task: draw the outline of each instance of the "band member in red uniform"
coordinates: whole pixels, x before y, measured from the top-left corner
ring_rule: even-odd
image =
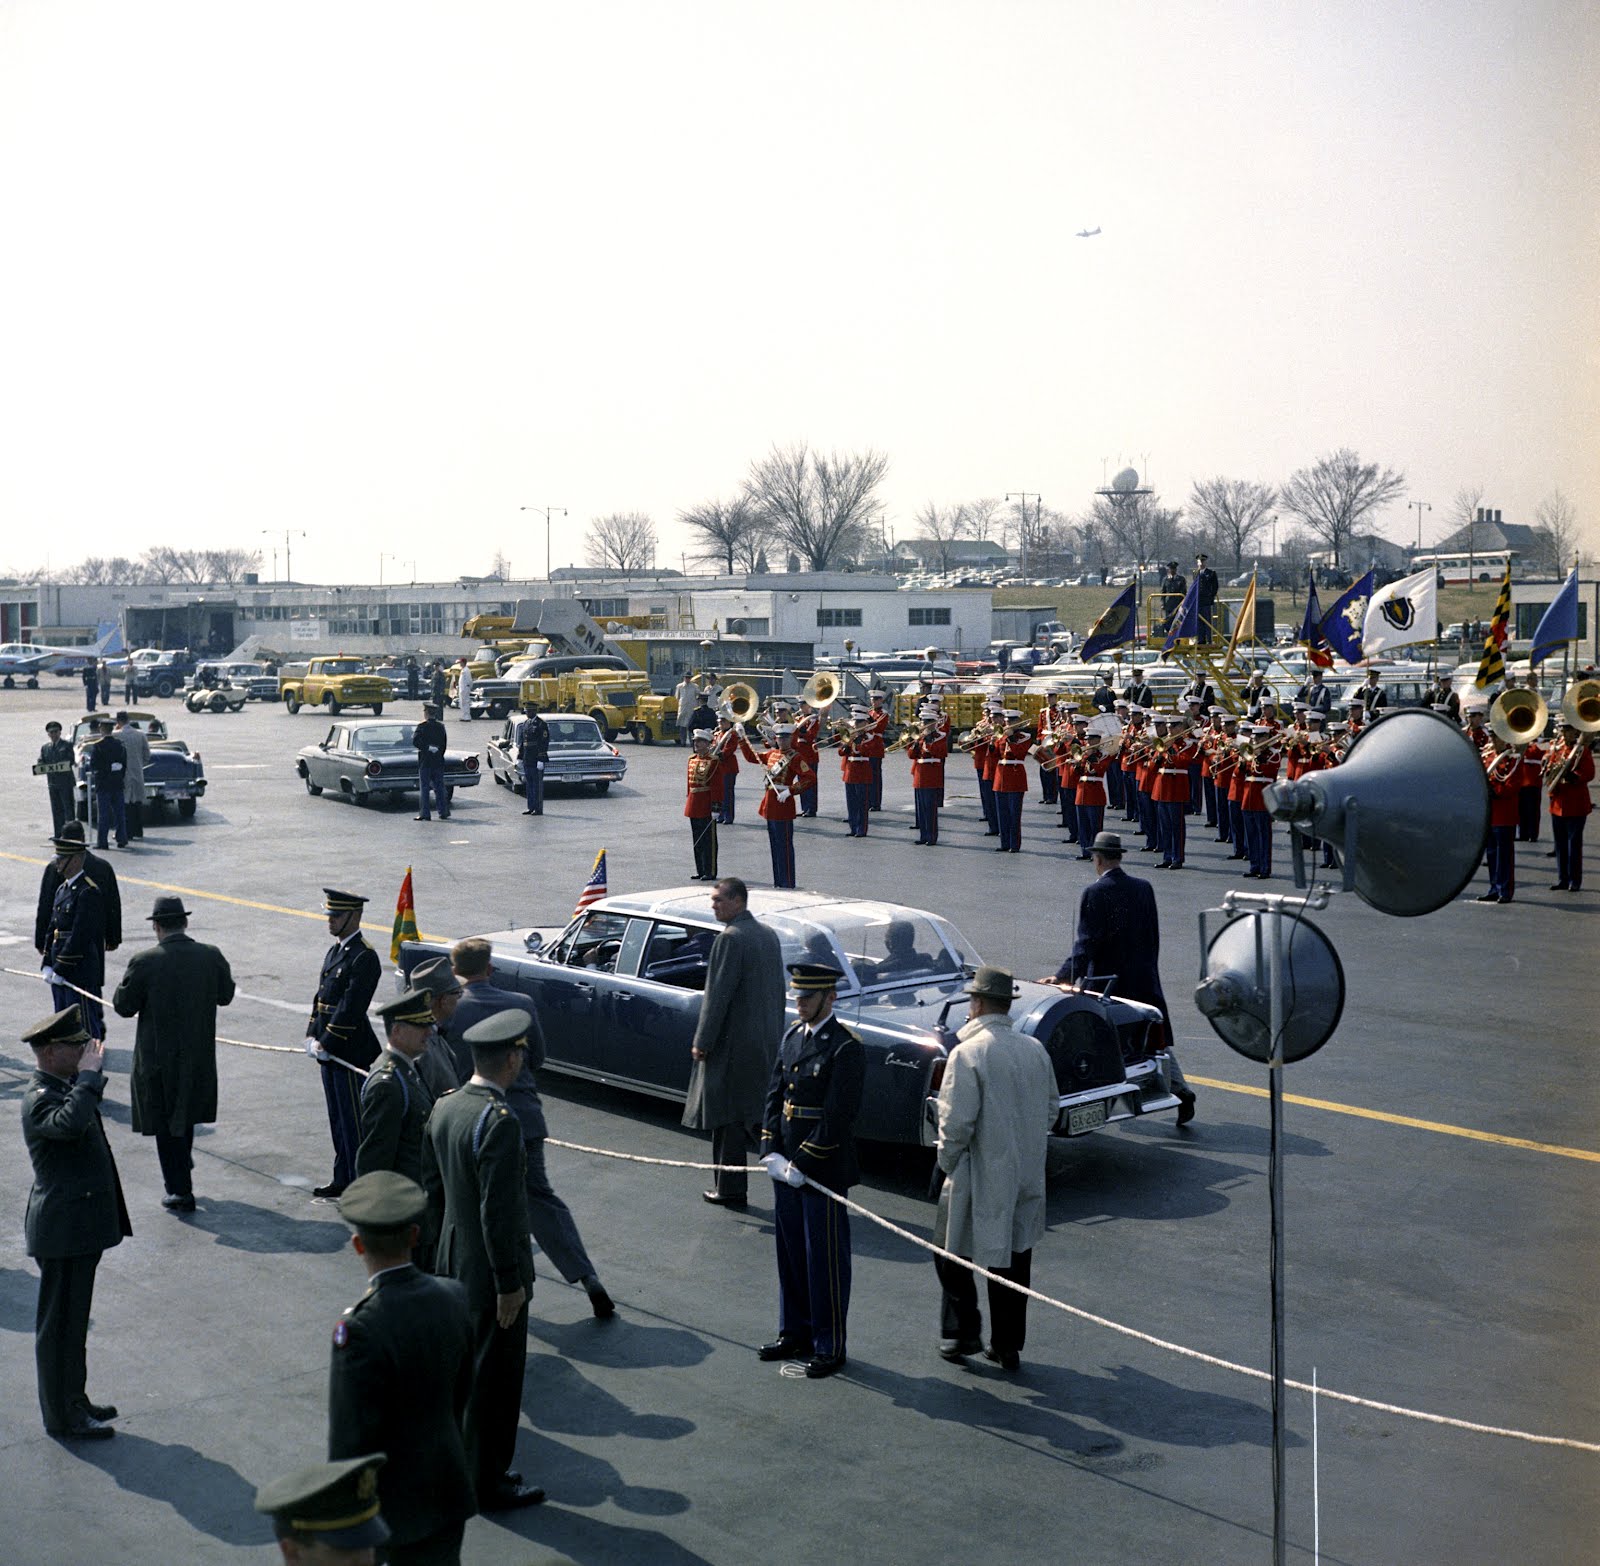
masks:
[[[1223,731],[1224,712],[1219,708],[1213,708],[1209,715],[1208,725],[1199,738],[1201,790],[1207,827],[1219,832],[1220,841],[1222,824],[1218,814],[1218,793],[1213,772],[1213,762]]]
[[[1538,842],[1542,813],[1544,744],[1536,737],[1522,749],[1523,762],[1520,777],[1518,840],[1525,842]]]
[[[1231,796],[1238,760],[1237,747],[1239,720],[1233,713],[1223,716],[1221,735],[1212,742],[1210,766],[1217,799],[1217,841],[1229,844],[1236,852],[1229,857],[1242,856],[1242,831],[1236,836],[1235,807]]]
[[[945,764],[948,753],[948,739],[939,729],[940,709],[935,704],[925,704],[920,708],[921,733],[908,744],[907,752],[911,762],[911,776],[918,846],[937,846],[939,810],[942,798]]]
[[[1550,817],[1555,843],[1558,879],[1551,890],[1577,892],[1581,890],[1583,867],[1582,840],[1585,822],[1593,807],[1589,788],[1597,772],[1591,737],[1584,736],[1573,726],[1564,724],[1560,739],[1552,746],[1544,762],[1544,780],[1550,791]]]
[[[816,709],[808,709],[795,725],[792,743],[794,751],[804,765],[811,780],[809,786],[799,791],[798,813],[801,817],[814,818],[818,815],[818,803],[821,715]]]
[[[758,761],[757,755],[731,718],[724,714],[718,718],[717,731],[713,741],[713,752],[721,765],[721,797],[713,815],[718,824],[733,824],[735,820],[735,799],[740,753],[753,764]]]
[[[798,795],[814,783],[810,769],[793,748],[793,725],[779,721],[774,727],[775,745],[759,759],[764,775],[764,787],[757,811],[767,824],[775,887],[791,889],[797,886],[793,837]]]
[[[872,776],[871,764],[874,757],[881,759],[884,748],[882,740],[869,732],[869,714],[866,708],[856,707],[851,710],[851,732],[842,739],[838,747],[846,801],[849,837],[865,837],[868,833],[868,802]]]
[[[1152,799],[1157,815],[1158,835],[1162,856],[1156,868],[1183,868],[1186,844],[1186,816],[1189,804],[1190,782],[1189,769],[1197,750],[1193,736],[1188,731],[1171,734],[1157,762],[1152,782]]]
[[[1189,764],[1189,793],[1185,813],[1191,815],[1199,815],[1202,798],[1202,752],[1200,741],[1206,722],[1202,699],[1198,696],[1191,695],[1186,697],[1185,708],[1192,743]]]
[[[871,782],[869,786],[868,807],[869,811],[880,811],[882,807],[883,781],[883,757],[887,742],[887,732],[890,721],[887,693],[876,689],[869,693],[871,707],[868,719],[871,735],[879,741],[879,748],[876,756],[871,758]]]
[[[997,735],[992,747],[995,769],[993,788],[1000,831],[1000,844],[996,851],[1020,853],[1022,803],[1029,787],[1025,759],[1032,749],[1034,733],[1026,727],[1012,727],[1020,722],[1021,714],[1014,709],[1003,712],[1005,731]]]
[[[1119,770],[1123,779],[1122,788],[1125,821],[1136,822],[1139,818],[1137,767],[1138,758],[1146,738],[1144,710],[1119,702],[1119,714],[1124,720],[1123,741],[1119,751]]]
[[[690,822],[696,872],[692,879],[704,881],[717,879],[717,831],[713,814],[715,802],[720,796],[721,761],[712,754],[712,734],[706,730],[695,730],[692,735],[692,753],[687,762],[687,794],[684,813]]]
[[[1153,794],[1154,783],[1159,769],[1158,743],[1164,741],[1168,733],[1170,720],[1164,715],[1155,715],[1153,721],[1147,720],[1147,730],[1137,754],[1136,769],[1137,794],[1140,827],[1145,837],[1145,852],[1157,852],[1160,846],[1159,829]]]
[[[1278,779],[1282,753],[1275,726],[1261,722],[1252,726],[1249,743],[1242,751],[1239,765],[1241,814],[1245,847],[1250,863],[1246,878],[1270,879],[1272,874],[1272,820],[1264,800],[1264,788]]]
[[[1000,715],[1003,709],[1003,703],[991,700],[985,703],[984,714],[979,727],[982,737],[972,746],[971,751],[979,790],[980,802],[986,825],[986,836],[1000,836],[993,790],[993,734],[1000,726]]]
[[[1306,713],[1306,737],[1303,742],[1299,776],[1336,766],[1340,759],[1337,736],[1324,734],[1325,721],[1324,712],[1311,706]],[[1331,840],[1320,840],[1322,867],[1328,869],[1336,868]],[[1318,839],[1308,837],[1305,841],[1308,850],[1313,851],[1320,845]]]
[[[1107,778],[1114,765],[1113,757],[1105,753],[1098,743],[1088,738],[1088,717],[1079,716],[1074,720],[1077,743],[1081,751],[1075,770],[1074,803],[1077,819],[1077,838],[1081,860],[1091,860],[1093,840],[1102,832],[1107,798]]]
[[[1053,730],[1053,740],[1042,741],[1039,749],[1041,785],[1046,779],[1055,778],[1058,792],[1061,824],[1067,835],[1062,841],[1066,844],[1079,844],[1081,835],[1078,824],[1076,794],[1080,763],[1083,758],[1082,729],[1074,727],[1070,715],[1063,710]],[[1053,765],[1045,765],[1046,745],[1053,758]],[[1079,720],[1085,728],[1088,720],[1084,718]]]
[[[1042,703],[1038,716],[1038,743],[1041,748],[1059,743],[1066,746],[1071,740],[1070,720],[1063,714],[1059,722],[1053,706],[1047,699]],[[1058,768],[1040,766],[1041,801],[1047,805],[1057,804],[1060,797],[1060,780]],[[1067,815],[1071,813],[1070,798],[1063,807],[1063,825]],[[1075,820],[1071,829],[1075,833]]]
[[[1475,900],[1487,903],[1510,903],[1515,897],[1515,837],[1519,811],[1522,761],[1518,752],[1498,735],[1493,735],[1490,744],[1483,749],[1482,755],[1490,790],[1490,819],[1486,854],[1490,888]]]

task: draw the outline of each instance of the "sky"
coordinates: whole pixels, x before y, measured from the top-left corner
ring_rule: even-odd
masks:
[[[295,577],[336,583],[484,574],[502,552],[516,574],[541,574],[548,540],[555,565],[581,563],[587,519],[620,510],[653,516],[665,565],[690,547],[679,510],[736,492],[751,462],[776,443],[885,452],[889,535],[914,537],[919,507],[1026,490],[1070,515],[1130,461],[1171,504],[1212,474],[1273,482],[1341,445],[1406,474],[1406,496],[1376,521],[1392,537],[1443,536],[1456,492],[1473,486],[1515,522],[1557,487],[1575,504],[1585,546],[1600,550],[1600,115],[1600,2],[1585,0],[1274,4],[1053,0],[620,0],[573,4],[0,0],[0,570],[17,571],[152,547],[259,547],[270,578],[289,535]]]

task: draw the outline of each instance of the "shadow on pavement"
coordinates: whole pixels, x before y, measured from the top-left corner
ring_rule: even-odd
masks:
[[[1222,1121],[1207,1119],[1201,1113],[1184,1134],[1184,1145],[1201,1152],[1268,1157],[1270,1150],[1270,1128],[1239,1121]],[[1326,1144],[1312,1137],[1286,1132],[1281,1137],[1285,1157],[1331,1157],[1331,1151]]]
[[[1230,1200],[1221,1187],[1257,1183],[1263,1176],[1259,1169],[1196,1155],[1204,1150],[1148,1144],[1135,1148],[1109,1137],[1099,1140],[1099,1146],[1052,1149],[1049,1166],[1048,1221],[1052,1227],[1065,1223],[1127,1219],[1172,1221],[1212,1215],[1226,1209]]]
[[[553,1500],[563,1505],[596,1507],[609,1502],[622,1510],[642,1516],[668,1517],[686,1512],[691,1504],[689,1498],[677,1491],[626,1484],[613,1464],[559,1443],[539,1434],[521,1430],[514,1466],[525,1475],[528,1483],[543,1486]],[[642,1550],[630,1555],[604,1555],[604,1559],[648,1561],[652,1563],[680,1558]],[[527,1535],[574,1554],[573,1547],[538,1530]],[[507,1514],[501,1514],[494,1520],[507,1522]],[[537,1530],[539,1518],[533,1515],[530,1519]],[[699,1559],[685,1553],[683,1561]]]
[[[595,1437],[625,1436],[646,1440],[675,1440],[691,1433],[697,1428],[692,1420],[663,1414],[635,1413],[616,1397],[585,1379],[574,1366],[558,1355],[529,1355],[528,1370],[529,1386],[525,1386],[524,1411],[535,1428],[546,1433]]]
[[[562,1325],[535,1320],[530,1322],[530,1336],[549,1345],[566,1360],[610,1368],[683,1368],[702,1364],[711,1354],[711,1345],[700,1335],[683,1328],[640,1326],[619,1317],[603,1323],[590,1319]]]
[[[204,1456],[188,1446],[164,1443],[124,1432],[113,1441],[73,1448],[84,1460],[103,1471],[125,1491],[167,1503],[195,1529],[230,1544],[266,1543],[267,1524],[252,1511],[256,1487],[230,1466]]]
[[[34,1331],[38,1282],[37,1277],[24,1268],[0,1268],[0,1330],[30,1334]]]
[[[616,1525],[549,1503],[520,1514],[499,1514],[487,1520],[537,1545],[551,1549],[579,1564],[625,1562],[647,1563],[651,1566],[712,1566],[708,1559],[656,1531]]]
[[[349,1231],[342,1222],[295,1217],[267,1208],[234,1200],[211,1198],[199,1193],[197,1210],[176,1220],[214,1235],[220,1246],[263,1254],[298,1252],[320,1254],[338,1252],[349,1243]]]

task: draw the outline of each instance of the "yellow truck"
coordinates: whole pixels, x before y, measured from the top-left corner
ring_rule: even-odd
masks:
[[[369,707],[374,715],[381,715],[384,704],[395,699],[394,687],[387,678],[368,673],[361,658],[348,655],[331,655],[311,658],[308,662],[283,665],[279,675],[279,698],[292,716],[304,706],[319,707],[334,715],[349,707]]]

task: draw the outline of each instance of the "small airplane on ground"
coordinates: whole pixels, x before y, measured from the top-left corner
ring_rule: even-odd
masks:
[[[80,672],[87,663],[121,649],[121,630],[107,625],[94,645],[73,647],[55,646],[39,643],[0,643],[0,687],[12,689],[17,678],[23,678],[30,688],[37,688],[39,674],[48,671],[64,676]]]
[[[1077,232],[1076,237],[1086,238],[1101,235],[1101,228],[1098,226],[1092,230],[1082,230]]]

